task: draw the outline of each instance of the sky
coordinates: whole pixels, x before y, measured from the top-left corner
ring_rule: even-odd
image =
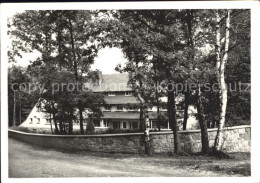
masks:
[[[93,70],[97,69],[101,70],[103,74],[108,74],[117,73],[119,72],[115,71],[115,67],[119,64],[125,65],[123,64],[127,61],[122,52],[121,49],[114,47],[112,48],[105,48],[99,51],[98,55],[92,67],[90,68]]]
[[[97,69],[101,71],[102,71],[103,74],[112,74],[117,73],[119,72],[115,71],[115,67],[119,64],[123,64],[122,65],[127,61],[122,52],[121,49],[115,47],[111,48],[107,48],[109,47],[99,50],[98,55],[95,59],[95,60],[94,64],[91,67],[92,70],[96,70]],[[26,53],[22,54],[22,58],[17,58],[17,63],[14,65],[19,65],[23,67],[25,67],[29,65],[31,60],[32,61],[35,60],[40,54],[36,51],[35,51],[31,53]]]

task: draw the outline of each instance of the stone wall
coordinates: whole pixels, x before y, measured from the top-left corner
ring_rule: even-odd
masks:
[[[224,136],[223,134],[223,138],[224,144],[223,142],[222,150],[228,152],[250,152],[251,146],[251,126],[244,126],[228,127],[223,130]],[[185,131],[180,131],[179,134],[180,143],[182,151],[189,153],[193,153],[200,152],[202,147],[201,143],[201,139],[200,130],[189,130]],[[152,145],[154,153],[167,153],[173,150],[173,134],[168,132],[157,134],[151,133]],[[208,133],[209,143],[210,147],[213,147],[217,130],[218,129],[208,129]]]
[[[9,130],[9,136],[26,142],[44,147],[53,148],[73,150],[78,150],[99,152],[120,153],[135,153],[144,154],[144,140],[143,133],[110,134],[96,135],[56,135],[38,134],[28,133],[11,130]],[[223,150],[229,152],[250,152],[251,140],[251,126],[237,126],[237,127],[224,128],[224,139]],[[152,149],[154,153],[173,153],[173,134],[170,130],[166,132],[151,132],[151,143]],[[188,153],[193,153],[201,151],[201,138],[199,130],[191,130],[187,131],[179,131],[180,139],[181,149]],[[210,146],[213,146],[216,133],[216,129],[208,129],[209,140]]]

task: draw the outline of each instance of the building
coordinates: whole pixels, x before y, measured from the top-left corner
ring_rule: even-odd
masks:
[[[21,127],[30,128],[34,130],[40,129],[45,130],[49,130],[51,127],[50,115],[49,117],[48,114],[42,110],[43,108],[43,103],[39,102],[32,108],[32,110],[31,111],[24,122],[18,126]]]
[[[89,86],[95,92],[99,92],[105,94],[105,98],[106,105],[101,108],[103,115],[100,121],[96,120],[94,123],[96,127],[106,127],[114,129],[138,129],[140,126],[140,110],[138,107],[139,102],[135,96],[133,90],[127,85],[128,79],[128,74],[105,74],[100,76],[100,81],[96,84]],[[148,109],[148,113],[151,120],[151,128],[157,128],[156,123],[156,107]],[[169,127],[168,123],[161,126],[167,130]],[[162,112],[167,112],[167,109],[161,109]]]
[[[95,92],[102,93],[105,95],[105,99],[106,105],[102,106],[101,108],[103,115],[100,119],[94,119],[93,121],[96,129],[104,129],[108,128],[115,129],[138,129],[140,126],[140,110],[138,106],[139,102],[135,96],[133,90],[127,85],[128,81],[128,74],[100,74],[100,78],[98,82],[93,82],[85,83],[85,88],[91,89]],[[41,105],[38,104],[34,107],[24,123],[19,126],[27,127],[40,128],[50,128],[50,116],[46,116],[46,114],[41,109]],[[150,120],[150,127],[153,129],[157,129],[157,107],[153,107],[148,109],[148,113]],[[169,129],[169,125],[168,120],[163,120],[163,118],[160,122],[162,131],[164,129]],[[188,120],[188,129],[190,124],[194,124],[195,120],[194,116],[190,116]],[[167,116],[167,109],[165,108],[160,109],[161,113]],[[74,124],[74,129],[79,129],[78,119]],[[168,98],[164,97],[162,101],[166,102]],[[195,110],[190,107],[189,110]],[[179,111],[180,114],[183,111]]]

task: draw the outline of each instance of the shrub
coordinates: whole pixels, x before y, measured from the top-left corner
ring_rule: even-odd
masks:
[[[24,132],[30,133],[33,131],[25,127],[10,127],[10,129],[19,131]]]
[[[231,157],[226,153],[222,151],[215,150],[214,148],[211,148],[209,154],[207,155],[212,156],[219,159],[231,159]]]
[[[92,120],[89,120],[87,123],[86,132],[90,134],[94,133],[95,132],[95,128],[94,124]]]

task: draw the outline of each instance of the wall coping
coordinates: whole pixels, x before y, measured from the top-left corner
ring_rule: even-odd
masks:
[[[234,126],[230,127],[226,127],[222,130],[227,130],[238,129],[247,128],[251,128],[251,125],[243,125],[239,126]],[[179,131],[179,133],[189,133],[200,132],[200,129],[196,130],[191,130]],[[209,132],[216,131],[219,129],[215,128],[213,128],[206,130]]]
[[[8,129],[8,132],[18,133],[20,134],[34,136],[51,137],[55,137],[62,138],[60,137],[71,138],[81,138],[90,137],[88,138],[94,137],[92,138],[99,137],[104,137],[102,138],[108,137],[112,137],[129,136],[137,136],[145,134],[143,132],[135,133],[127,133],[109,134],[105,134],[87,135],[60,135],[44,134],[30,133],[14,130]],[[224,130],[240,129],[245,128],[251,128],[251,126],[249,125],[240,125],[242,126],[225,127]],[[174,132],[170,131],[161,132],[163,131],[159,132],[150,132],[151,135],[158,135],[171,134]],[[199,130],[186,130],[184,131],[179,131],[180,134],[185,133],[196,133],[201,131]],[[208,129],[208,132],[215,131],[217,131],[217,128],[212,128],[214,129]]]

